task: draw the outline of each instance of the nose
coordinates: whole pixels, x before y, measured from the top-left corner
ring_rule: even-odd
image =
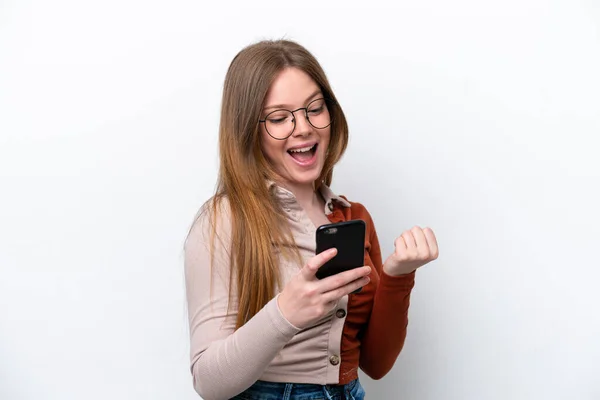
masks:
[[[313,128],[307,119],[306,110],[301,109],[294,112],[294,117],[296,125],[292,136],[301,136],[310,134]]]

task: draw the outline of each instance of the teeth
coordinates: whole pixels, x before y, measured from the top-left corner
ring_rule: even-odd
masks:
[[[288,151],[297,153],[302,152],[306,152],[310,150],[315,146],[313,145],[308,147],[296,149],[291,149]]]

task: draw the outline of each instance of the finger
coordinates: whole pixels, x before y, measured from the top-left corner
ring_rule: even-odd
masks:
[[[417,246],[414,238],[411,231],[404,231],[401,236],[406,244],[406,248],[408,251],[415,250]]]
[[[402,236],[398,236],[394,242],[394,246],[397,253],[400,254],[405,254],[407,251],[407,246],[405,241],[403,237]]]
[[[432,229],[428,227],[424,229],[424,234],[427,240],[428,245],[430,250],[430,255],[431,259],[436,260],[439,254],[439,250],[437,240],[435,235]]]
[[[428,259],[430,255],[430,249],[425,235],[423,231],[420,227],[413,227],[411,230],[412,236],[414,237],[418,254],[420,258],[424,259]]]
[[[394,254],[397,259],[400,260],[408,259],[409,258],[407,245],[402,235],[398,237],[397,237],[394,243],[395,249]]]
[[[370,282],[370,278],[368,276],[364,276],[364,277],[357,279],[346,284],[334,290],[329,291],[323,294],[324,301],[328,302],[337,301],[342,297],[346,295],[350,294],[365,286]]]
[[[316,279],[315,275],[318,269],[337,254],[337,248],[332,248],[318,254],[310,259],[305,266],[301,271],[302,274],[307,280]]]
[[[319,287],[318,292],[324,293],[335,290],[348,284],[367,275],[371,272],[371,266],[362,266],[364,267],[357,268],[339,273],[328,277],[323,279],[319,283]]]
[[[410,231],[406,231],[401,235],[404,240],[406,244],[406,253],[409,257],[414,258],[417,254],[417,246],[414,238],[411,232]]]

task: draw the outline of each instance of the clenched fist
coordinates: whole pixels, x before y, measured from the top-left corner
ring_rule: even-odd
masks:
[[[320,280],[315,276],[318,269],[337,254],[337,249],[330,249],[311,258],[295,277],[288,282],[278,297],[278,306],[284,317],[294,326],[303,329],[322,318],[335,307],[340,298],[353,292],[367,284],[371,280],[368,276],[372,270],[369,266],[365,266],[342,272]]]
[[[397,276],[411,273],[420,267],[436,259],[439,253],[437,241],[434,232],[429,228],[420,229],[417,225],[410,230],[407,230],[395,240],[395,250],[393,254],[388,257],[384,264],[383,268],[385,273],[391,276]]]

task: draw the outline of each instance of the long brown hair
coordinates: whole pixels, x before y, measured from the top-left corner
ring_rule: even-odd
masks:
[[[207,203],[205,210],[211,210],[212,238],[216,235],[217,210],[221,209],[222,200],[227,198],[231,213],[232,245],[230,250],[231,280],[236,279],[238,306],[236,328],[242,326],[274,297],[276,288],[281,284],[279,268],[279,255],[274,250],[274,246],[278,248],[282,255],[302,262],[284,214],[268,188],[267,180],[276,180],[277,175],[261,150],[259,121],[266,96],[271,84],[279,72],[288,67],[298,68],[308,74],[320,88],[324,96],[337,102],[324,71],[314,56],[299,44],[286,40],[257,42],[245,48],[237,54],[229,66],[224,83],[219,133],[220,165],[216,193]],[[332,179],[333,168],[345,151],[348,140],[348,126],[342,110],[338,105],[331,112],[333,117],[330,140],[323,169],[314,185],[317,190],[322,183],[329,185]],[[230,288],[230,306],[233,294]]]

